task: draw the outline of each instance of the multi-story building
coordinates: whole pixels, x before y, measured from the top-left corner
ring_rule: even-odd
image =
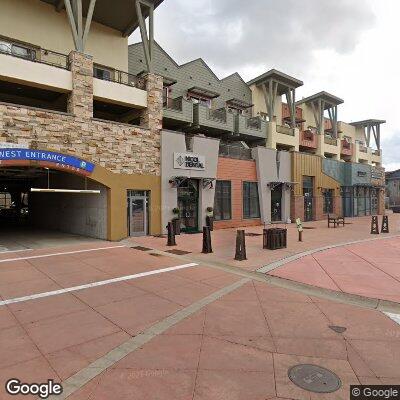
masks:
[[[204,224],[208,207],[214,206],[215,224],[217,228],[293,220],[298,217],[304,220],[323,219],[327,213],[343,213],[347,216],[367,215],[381,211],[383,206],[381,173],[380,126],[384,121],[370,120],[347,124],[338,120],[338,107],[344,101],[326,92],[321,92],[296,102],[296,90],[304,82],[276,70],[271,70],[245,84],[237,73],[220,80],[201,58],[179,66],[160,46],[155,45],[155,72],[164,77],[164,98],[161,169],[163,208],[162,226],[173,217],[172,209],[179,208],[183,228],[196,231]],[[129,47],[129,72],[140,76],[144,55],[142,46],[138,43]],[[370,147],[371,131],[374,135],[377,151]]]
[[[338,121],[338,106],[344,101],[324,91],[296,102],[296,90],[304,82],[273,69],[246,83],[237,72],[220,80],[201,58],[182,65],[177,64],[153,39],[153,13],[161,1],[119,0],[111,4],[105,0],[1,0],[0,18],[0,222],[20,223],[27,218],[34,227],[55,229],[90,236],[115,240],[131,235],[159,234],[178,211],[182,228],[188,232],[200,231],[212,207],[216,228],[244,226],[301,219],[320,219],[330,212],[348,215],[367,215],[381,210],[383,192],[380,143],[380,120],[369,120],[348,124]],[[128,47],[127,37],[138,27],[143,41]],[[371,137],[375,138],[376,150],[371,149]],[[148,30],[144,20],[149,17]]]
[[[162,112],[162,79],[153,73],[153,11],[162,1],[121,0],[110,2],[106,0],[0,0],[0,188],[3,198],[12,199],[0,212],[2,227],[7,222],[19,223],[22,215],[29,209],[29,220],[35,227],[56,229],[79,234],[114,240],[131,235],[160,233],[160,135]],[[128,73],[128,35],[139,27],[142,34],[146,72],[139,77]],[[134,115],[137,125],[127,124]],[[149,30],[143,21],[149,16]]]

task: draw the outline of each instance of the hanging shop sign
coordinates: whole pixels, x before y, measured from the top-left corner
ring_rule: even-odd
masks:
[[[59,153],[48,151],[17,148],[0,148],[0,165],[35,165],[57,169],[68,170],[86,175],[91,174],[93,171],[95,166],[94,164],[83,160],[76,157]]]
[[[174,153],[174,168],[178,169],[195,170],[205,170],[205,158],[204,156],[191,153]]]

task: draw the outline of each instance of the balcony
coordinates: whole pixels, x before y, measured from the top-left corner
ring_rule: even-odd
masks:
[[[222,157],[238,159],[246,160],[250,160],[252,159],[251,150],[238,145],[220,143],[219,150],[219,156]]]
[[[191,124],[193,121],[193,102],[186,100],[181,96],[177,98],[165,98],[163,106],[163,115],[164,121],[168,126],[173,127],[178,125],[187,123]]]
[[[328,137],[330,136],[325,136],[324,139],[324,143],[331,146],[337,146],[338,144],[338,140],[336,138]]]
[[[265,139],[267,134],[266,131],[266,122],[259,117],[247,117],[243,115],[239,114],[236,117],[236,127],[235,131],[237,134],[249,136],[257,138],[261,138]]]
[[[223,133],[234,133],[235,130],[234,115],[233,113],[229,113],[225,108],[211,109],[201,104],[198,103],[193,105],[193,122],[195,126],[199,129],[204,129],[218,134]]]
[[[95,100],[134,108],[147,108],[147,94],[145,87],[144,79],[135,75],[125,72],[106,67],[100,67],[95,65],[93,69],[93,95]]]
[[[316,129],[310,128],[300,133],[300,146],[309,148],[316,149],[318,144],[317,142],[317,138]]]
[[[364,153],[368,153],[368,149],[367,147],[363,145],[359,145],[359,152]]]
[[[353,154],[353,147],[352,143],[345,139],[342,139],[341,142],[341,154],[344,155],[352,156]]]
[[[36,48],[20,45],[9,40],[0,39],[0,77],[2,81],[25,85],[40,89],[51,90],[55,90],[61,92],[68,92],[72,90],[72,80],[69,63],[67,55],[44,49],[38,47]]]
[[[279,133],[290,136],[295,136],[295,133],[293,128],[285,126],[280,125],[276,125],[276,132]]]

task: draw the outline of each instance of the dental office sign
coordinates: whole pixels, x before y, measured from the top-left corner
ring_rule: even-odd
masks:
[[[174,153],[174,168],[178,169],[195,170],[205,170],[205,158],[204,156],[191,153]]]
[[[0,165],[6,166],[9,165],[19,165],[23,164],[30,165],[38,165],[44,167],[66,170],[68,170],[86,175],[92,174],[95,166],[91,163],[72,156],[54,152],[20,148],[4,148],[0,142]]]

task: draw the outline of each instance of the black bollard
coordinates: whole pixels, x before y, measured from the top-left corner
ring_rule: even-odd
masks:
[[[371,225],[371,234],[379,234],[378,216],[372,216]]]
[[[237,230],[236,244],[235,259],[235,260],[242,261],[247,259],[246,255],[245,236],[245,231],[243,230]]]
[[[168,234],[167,246],[174,246],[176,245],[175,236],[175,232],[174,227],[172,222],[168,222],[167,228]]]
[[[208,254],[214,252],[212,251],[211,238],[210,227],[206,226],[204,226],[203,229],[203,240],[202,253]]]
[[[382,224],[381,233],[389,233],[389,231],[388,216],[386,215],[383,216]]]

